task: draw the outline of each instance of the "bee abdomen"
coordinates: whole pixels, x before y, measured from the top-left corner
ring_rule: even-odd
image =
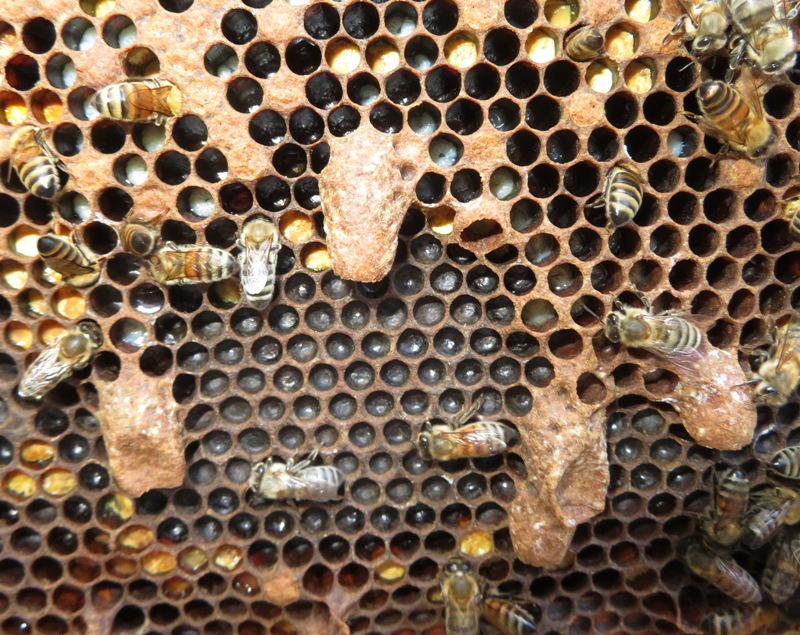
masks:
[[[674,328],[670,329],[669,335],[671,347],[677,352],[691,352],[697,350],[702,345],[703,339],[703,335],[698,327],[686,320],[680,319],[676,319]]]
[[[789,599],[800,584],[800,579],[793,563],[794,557],[788,543],[782,539],[778,544],[774,546],[769,556],[762,575],[761,584],[764,590],[776,604],[780,604]]]
[[[697,92],[699,107],[703,114],[714,121],[723,118],[728,118],[736,122],[742,122],[748,119],[750,112],[749,107],[746,102],[736,90],[728,84],[720,81],[709,80],[702,83]]]
[[[791,506],[791,501],[783,500],[779,507],[760,510],[750,519],[742,534],[741,540],[744,545],[754,549],[758,549],[769,541],[781,527],[785,518],[787,515]]]
[[[93,100],[93,104],[96,110],[102,115],[109,118],[126,121],[135,118],[136,114],[131,107],[130,98],[133,91],[131,84],[126,83],[108,85],[97,92]]]
[[[800,446],[790,446],[780,450],[773,455],[770,464],[772,469],[784,477],[795,480],[800,479]]]
[[[707,616],[701,624],[701,630],[706,635],[732,635],[750,632],[747,627],[752,627],[755,620],[753,613],[747,615],[738,609],[733,609],[726,611],[712,614]]]
[[[635,173],[625,168],[614,168],[609,176],[609,180],[606,204],[606,212],[609,222],[613,225],[618,227],[626,224],[632,220],[641,206],[643,198],[643,192],[641,182]]]
[[[483,602],[483,616],[502,632],[508,635],[530,635],[536,632],[532,617],[522,608],[510,602],[496,598],[485,598]]]

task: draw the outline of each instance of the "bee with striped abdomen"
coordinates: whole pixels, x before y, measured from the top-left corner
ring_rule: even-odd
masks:
[[[453,557],[443,566],[439,580],[439,589],[445,605],[445,635],[478,635],[481,615],[505,635],[530,635],[537,632],[531,615],[519,605],[489,591],[485,583],[474,572],[470,564],[461,557]]]
[[[466,424],[467,420],[477,412],[483,400],[477,399],[469,408],[465,407],[453,419],[450,423],[433,424],[429,421],[424,424],[422,432],[418,435],[417,442],[418,451],[423,458],[442,461],[464,458],[474,458],[490,456],[503,452],[517,437],[516,431],[508,425],[493,421],[482,421]]]
[[[209,246],[185,245],[177,245],[171,242],[167,242],[145,259],[151,276],[156,281],[166,285],[177,285],[214,282],[228,278],[237,274],[238,268],[237,262],[231,254],[221,249]]]
[[[328,466],[310,466],[319,454],[316,448],[304,459],[296,463],[291,458],[287,463],[273,461],[272,457],[254,466],[249,481],[249,486],[258,498],[273,499],[288,499],[324,502],[338,498],[338,490],[345,480],[344,473],[336,467]]]
[[[781,327],[773,329],[772,335],[773,343],[768,351],[758,351],[757,355],[762,360],[751,382],[755,384],[754,393],[756,400],[766,404],[779,406],[785,404],[796,390],[800,382],[800,318],[794,313],[788,323]]]
[[[797,505],[797,501],[781,496],[777,490],[775,494],[762,494],[754,498],[754,504],[749,512],[741,538],[741,543],[754,550],[758,549],[771,540],[784,525],[789,515]]]
[[[576,61],[589,61],[598,57],[604,53],[604,39],[602,33],[595,27],[590,25],[581,27],[566,35],[564,41],[564,49],[567,55],[572,59]]]
[[[92,320],[85,320],[63,334],[40,354],[25,372],[18,388],[19,397],[32,398],[43,396],[57,384],[68,377],[75,371],[86,367],[96,350],[103,342],[102,329]]]
[[[632,221],[642,204],[644,191],[644,181],[640,172],[631,162],[620,162],[609,170],[604,181],[603,192],[595,196],[587,203],[587,207],[604,207],[605,215],[609,224],[614,227],[620,227]]]
[[[100,264],[74,242],[65,237],[51,234],[47,234],[39,238],[37,242],[37,249],[46,266],[62,275],[64,282],[74,287],[81,288],[89,286],[97,282],[101,274]]]
[[[716,470],[713,474],[713,497],[701,519],[701,527],[707,540],[713,544],[725,548],[731,548],[739,539],[743,530],[743,520],[748,505],[750,490],[750,484],[746,474],[739,468],[730,468],[722,472],[717,478]]]
[[[247,298],[255,305],[262,308],[271,301],[274,294],[275,282],[275,273],[280,242],[277,229],[272,221],[262,215],[246,220],[237,243],[242,250],[238,257],[240,267],[242,287]]]
[[[791,597],[800,584],[800,576],[789,539],[784,534],[773,544],[762,574],[761,585],[762,589],[774,602],[781,604]]]
[[[701,116],[696,119],[699,126],[708,134],[724,143],[720,153],[726,153],[729,149],[746,154],[749,158],[758,158],[766,153],[775,140],[772,127],[764,116],[759,96],[750,74],[744,74],[737,85],[714,80],[705,80],[696,91]]]
[[[761,602],[762,595],[758,584],[752,576],[729,556],[712,552],[700,543],[696,542],[691,542],[683,547],[682,552],[684,560],[691,571],[700,577],[706,580],[733,599],[745,603]]]
[[[144,122],[149,121],[159,125],[163,123],[168,119],[176,116],[181,113],[183,99],[181,91],[170,83],[161,83],[157,78],[138,81],[126,82],[107,86],[97,92],[92,99],[92,105],[102,116],[120,121]]]
[[[525,610],[515,603],[497,597],[485,596],[481,605],[481,616],[506,635],[530,635],[536,632],[533,617]]]
[[[701,630],[704,635],[751,635],[763,627],[773,624],[777,619],[778,613],[774,606],[754,607],[734,608],[709,614],[701,623]]]
[[[776,452],[772,457],[770,461],[770,467],[780,475],[786,478],[794,480],[800,480],[800,446],[788,446]]]
[[[649,302],[642,298],[644,306],[642,309],[616,302],[615,309],[607,316],[604,327],[605,336],[612,342],[620,343],[627,347],[640,348],[678,363],[699,357],[704,343],[703,332],[689,319],[671,313],[655,314]]]
[[[724,0],[732,28],[737,34],[732,44],[729,73],[725,78],[730,80],[743,58],[747,57],[751,64],[766,74],[776,74],[791,69],[794,65],[797,49],[797,41],[790,22],[798,14],[798,3],[793,0]]]
[[[165,211],[150,220],[126,218],[120,233],[120,239],[123,249],[132,254],[138,257],[143,258],[153,253],[158,245],[159,237],[160,233],[157,226],[159,220],[169,212]]]
[[[62,164],[44,137],[44,131],[33,126],[27,125],[15,129],[10,138],[9,144],[11,153],[9,167],[14,169],[25,188],[34,195],[47,200],[51,200],[56,196],[62,185],[58,171]]]

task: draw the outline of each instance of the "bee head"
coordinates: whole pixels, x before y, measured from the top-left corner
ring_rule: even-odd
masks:
[[[702,55],[708,54],[719,50],[725,46],[726,38],[709,34],[705,34],[696,39],[693,43],[692,50],[695,54]]]
[[[254,466],[248,482],[249,487],[256,493],[258,493],[260,489],[260,486],[266,471],[266,467],[265,463],[261,462]]]
[[[430,425],[427,423],[422,432],[417,436],[417,447],[420,455],[425,459],[429,460],[432,458],[430,450],[433,441],[432,437],[432,433],[430,429]]]
[[[609,314],[606,319],[604,331],[606,336],[611,342],[618,343],[620,340],[619,326],[620,322],[620,314],[616,311]]]
[[[102,329],[93,320],[85,320],[78,323],[78,328],[83,334],[89,338],[93,347],[96,348],[102,345],[104,340]]]

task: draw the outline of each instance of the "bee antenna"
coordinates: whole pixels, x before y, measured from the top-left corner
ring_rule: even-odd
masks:
[[[584,302],[582,305],[582,307],[586,312],[595,317],[602,322],[603,318],[602,317],[589,308],[588,304]]]

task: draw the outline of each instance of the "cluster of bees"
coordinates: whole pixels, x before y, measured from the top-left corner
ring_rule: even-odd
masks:
[[[743,605],[758,605],[730,609],[709,614],[702,623],[702,632],[715,635],[730,633],[751,633],[776,621],[779,615],[776,605],[786,602],[800,586],[800,532],[794,528],[800,521],[800,492],[793,487],[774,482],[765,489],[751,491],[749,479],[741,468],[727,468],[719,474],[712,473],[713,489],[711,499],[699,518],[699,532],[681,545],[681,555],[691,571],[709,582],[730,597]],[[778,478],[800,481],[800,446],[790,446],[775,452],[768,465]],[[760,583],[731,556],[732,552],[740,545],[755,551],[769,544],[770,548]]]

